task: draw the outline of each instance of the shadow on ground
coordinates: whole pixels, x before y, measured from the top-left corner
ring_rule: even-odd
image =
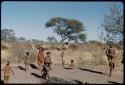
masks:
[[[87,82],[82,82],[78,80],[72,80],[74,81],[78,84],[90,84]]]
[[[102,72],[89,69],[79,68],[78,69],[86,71],[95,73],[104,75],[108,75]]]
[[[63,68],[63,65],[61,64],[55,64],[53,65],[62,66]],[[64,65],[68,65],[70,64],[66,64]]]
[[[51,79],[44,81],[46,82],[42,82],[42,84],[77,84],[77,83],[73,81],[68,81],[60,78],[54,77],[49,78]]]
[[[108,83],[117,84],[123,84],[121,83],[120,83],[112,81],[107,81]]]
[[[85,83],[78,80],[65,80],[61,78],[53,77],[49,78],[51,79],[45,81],[44,83],[42,81],[42,84],[84,84],[88,84],[88,82],[85,82]]]
[[[25,68],[21,66],[19,66],[17,67],[21,70],[24,70],[25,72]]]
[[[38,68],[36,65],[32,64],[30,64],[31,68],[35,69],[39,69]]]
[[[30,74],[37,78],[41,78],[43,77],[35,73],[30,72],[32,73]]]
[[[65,69],[72,69],[69,67],[62,67]]]

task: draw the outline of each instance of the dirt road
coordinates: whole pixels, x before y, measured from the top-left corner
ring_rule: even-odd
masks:
[[[32,83],[30,84],[39,83],[37,84],[42,83],[62,83],[67,84],[65,83],[74,84],[76,83],[81,84],[86,84],[84,83],[93,84],[116,84],[123,83],[123,71],[121,70],[117,70],[117,67],[113,72],[113,74],[110,78],[107,74],[108,72],[107,67],[103,67],[98,69],[99,68],[89,68],[85,67],[72,69],[73,70],[65,68],[59,65],[52,65],[52,70],[50,72],[50,80],[48,80],[48,81],[41,78],[41,74],[40,70],[38,70],[34,64],[31,64],[29,67],[27,72],[25,72],[24,67],[23,65],[12,65],[12,69],[13,69],[15,74],[14,76],[12,75],[10,79],[10,83],[28,83],[28,84]],[[3,72],[1,68],[1,78],[3,81]],[[3,69],[3,64],[2,67]],[[66,65],[65,67],[67,67]]]

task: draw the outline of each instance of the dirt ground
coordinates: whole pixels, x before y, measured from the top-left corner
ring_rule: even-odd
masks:
[[[60,65],[52,65],[52,70],[50,72],[50,79],[48,80],[42,79],[41,76],[41,71],[37,69],[36,65],[35,64],[31,64],[29,67],[27,72],[25,72],[24,65],[18,64],[13,64],[15,65],[11,65],[15,75],[13,76],[11,73],[10,83],[19,83],[36,84],[43,84],[47,83],[45,84],[55,83],[72,84],[86,84],[84,83],[91,84],[122,84],[123,82],[123,68],[122,70],[117,68],[114,69],[113,74],[110,78],[108,75],[108,68],[107,66],[101,67],[103,66],[97,67],[90,67],[86,66],[82,67],[77,67],[74,69],[68,69],[67,66],[64,66],[64,67]],[[3,70],[3,65],[1,65],[2,69],[1,70],[1,78],[3,81],[3,73],[2,68]]]

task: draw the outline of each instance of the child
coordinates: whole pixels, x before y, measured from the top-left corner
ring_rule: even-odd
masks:
[[[43,78],[46,78],[47,80],[47,76],[49,79],[49,70],[51,69],[50,64],[52,64],[51,57],[51,52],[47,52],[46,55],[44,62],[43,75],[42,74]]]
[[[28,69],[28,60],[29,52],[26,52],[25,61],[25,71],[29,70]]]
[[[9,83],[10,75],[10,69],[11,71],[14,76],[14,73],[12,69],[9,65],[10,64],[8,60],[7,63],[4,68],[4,81],[5,83]]]
[[[74,64],[74,60],[71,60],[71,65],[70,63],[69,68],[73,69],[75,67]]]
[[[37,68],[40,70],[44,69],[43,68],[44,62],[45,57],[44,59],[44,53],[45,51],[43,47],[40,47],[39,50],[37,63],[39,67]]]
[[[116,54],[115,49],[116,48],[113,48],[111,44],[110,44],[109,48],[106,50],[106,54],[108,58],[109,64],[109,68],[110,66],[109,73],[110,71],[109,76],[113,75],[112,74],[112,70],[114,69],[115,65],[114,58]]]

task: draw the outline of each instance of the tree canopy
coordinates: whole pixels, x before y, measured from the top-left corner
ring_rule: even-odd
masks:
[[[83,28],[85,28],[83,24],[79,21],[74,19],[68,19],[60,17],[55,17],[51,19],[44,25],[48,28],[52,27],[50,28],[54,29],[54,32],[58,34],[57,35],[61,36],[61,40],[62,38],[61,42],[69,42],[73,40],[75,41],[82,40],[80,41],[85,41],[86,37],[86,35],[82,32],[86,30]]]
[[[15,41],[16,39],[15,33],[14,30],[10,29],[1,29],[1,40],[8,41]]]
[[[107,43],[116,42],[123,42],[123,34],[124,36],[123,27],[123,10],[121,10],[116,6],[118,5],[114,4],[110,7],[109,8],[109,15],[108,13],[105,15],[103,23],[102,23],[100,28],[99,29],[99,35],[100,39]]]

